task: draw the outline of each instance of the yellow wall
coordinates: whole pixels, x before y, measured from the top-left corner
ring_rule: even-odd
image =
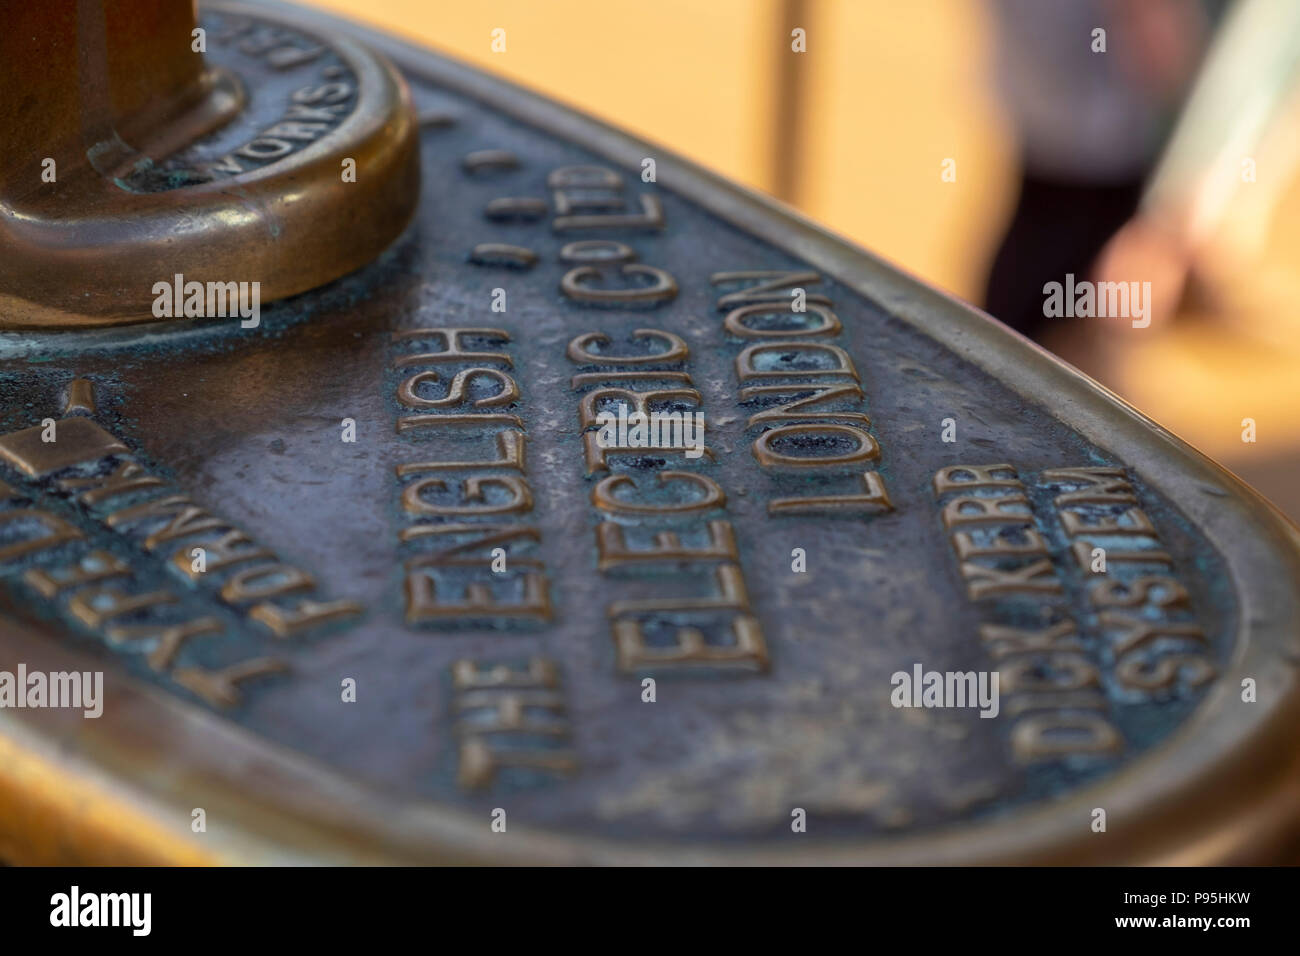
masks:
[[[658,0],[654,2],[573,0],[317,0],[315,4],[383,27],[540,90],[677,151],[734,179],[779,196],[829,227],[964,298],[978,298],[988,248],[1008,211],[1014,174],[998,118],[982,87],[987,34],[983,7],[974,0],[911,0],[881,4],[848,0]],[[781,79],[802,69],[802,94],[792,112],[780,104]],[[781,150],[793,155],[793,188],[780,188]],[[797,25],[807,30],[807,54],[790,53],[790,30]],[[957,160],[957,183],[942,183],[939,164],[948,156]],[[506,53],[491,52],[491,30],[506,29]]]

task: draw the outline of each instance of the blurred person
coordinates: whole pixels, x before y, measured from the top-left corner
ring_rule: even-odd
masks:
[[[1144,188],[1204,50],[1214,15],[1222,4],[1188,0],[991,0],[998,42],[997,57],[1000,92],[1019,139],[1022,173],[1017,205],[989,272],[984,309],[1031,339],[1044,339],[1054,321],[1045,315],[1045,285],[1072,275],[1079,281],[1090,278],[1095,260],[1110,239],[1138,210]]]

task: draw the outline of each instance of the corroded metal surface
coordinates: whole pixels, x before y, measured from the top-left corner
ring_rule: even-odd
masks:
[[[256,330],[227,319],[68,333],[7,333],[0,342],[0,548],[4,664],[106,671],[104,716],[0,709],[0,777],[10,851],[19,859],[521,861],[1040,862],[1267,860],[1296,817],[1296,532],[1233,478],[1124,405],[995,324],[791,216],[662,152],[438,57],[369,36],[401,65],[424,123],[418,218],[377,262],[334,284],[265,309]],[[591,416],[628,395],[705,413],[707,453],[601,447]],[[923,670],[1001,673],[1000,713],[893,706],[893,674]],[[207,833],[191,832],[196,807],[206,810]]]

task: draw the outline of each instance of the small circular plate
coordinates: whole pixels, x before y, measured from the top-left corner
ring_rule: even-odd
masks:
[[[245,105],[228,122],[177,153],[154,161],[141,159],[129,173],[108,177],[88,167],[85,175],[47,184],[8,203],[0,196],[0,244],[5,250],[5,269],[0,278],[0,328],[80,327],[155,320],[185,313],[157,308],[159,282],[256,283],[262,303],[317,287],[370,261],[406,228],[419,197],[419,161],[415,117],[405,83],[389,64],[352,39],[325,31],[305,30],[264,10],[235,4],[204,5],[199,20],[207,36],[207,61],[219,77],[232,78],[243,91]]]

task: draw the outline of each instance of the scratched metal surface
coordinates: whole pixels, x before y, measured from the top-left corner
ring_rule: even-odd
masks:
[[[59,416],[61,390],[77,376],[95,383],[99,421],[153,471],[318,580],[323,595],[360,601],[367,609],[359,621],[291,640],[277,640],[125,538],[95,525],[69,504],[61,512],[150,583],[188,586],[193,612],[221,616],[230,636],[187,644],[178,662],[208,668],[272,651],[290,661],[291,673],[248,684],[238,707],[211,710],[230,722],[381,789],[479,811],[507,805],[512,819],[564,834],[662,841],[777,841],[789,838],[790,807],[805,807],[816,821],[814,841],[929,832],[941,826],[1008,815],[1112,775],[1164,740],[1184,722],[1210,685],[1151,699],[1122,690],[1104,667],[1110,718],[1125,738],[1121,754],[1021,764],[1013,758],[1007,719],[980,720],[975,711],[905,710],[890,706],[890,674],[913,666],[958,671],[991,669],[976,630],[988,618],[965,593],[930,481],[947,464],[1010,462],[1028,484],[1045,469],[1082,465],[1131,466],[1057,421],[1050,396],[1031,402],[835,280],[809,288],[829,296],[845,330],[836,340],[857,363],[894,512],[868,517],[776,517],[765,512],[774,487],[751,456],[733,365],[738,343],[725,339],[710,273],[738,269],[795,269],[805,264],[677,196],[671,181],[643,185],[636,169],[621,170],[629,191],[660,198],[668,226],[660,235],[619,235],[644,261],[672,272],[681,290],[673,302],[639,311],[584,308],[560,294],[562,237],[542,222],[502,224],[484,218],[484,204],[500,196],[548,197],[547,172],[569,164],[609,164],[589,152],[410,75],[418,108],[451,118],[422,132],[423,190],[417,219],[401,240],[371,266],[326,288],[263,308],[261,328],[243,331],[234,320],[167,323],[141,329],[0,336],[0,431],[8,433]],[[585,476],[567,342],[584,331],[603,330],[620,343],[637,327],[674,331],[690,344],[689,372],[701,394],[716,462],[700,467],[726,489],[743,568],[771,657],[769,674],[660,677],[656,704],[642,703],[638,678],[617,673],[606,608],[610,601],[665,594],[665,577],[605,577],[595,570],[593,479]],[[404,624],[400,564],[421,546],[400,544],[399,463],[455,453],[455,447],[397,434],[393,331],[446,325],[507,329],[521,399],[507,411],[522,417],[528,436],[527,471],[555,617],[541,628],[419,628]],[[450,667],[458,659],[522,664],[537,655],[559,664],[576,774],[506,772],[484,793],[459,788]],[[1236,604],[1221,557],[1192,524],[1133,469],[1129,477],[1186,587],[1219,666],[1234,652]],[[5,612],[118,672],[205,709],[210,706],[146,666],[142,649],[118,650],[78,628],[62,604],[42,600],[20,580],[23,570],[52,559],[39,555],[0,567]],[[1040,488],[1031,497],[1087,648],[1103,644],[1050,499]],[[540,262],[526,271],[473,265],[467,255],[480,242],[511,242],[534,249]],[[469,175],[461,157],[486,147],[510,150],[521,159],[518,170]],[[0,479],[38,494],[49,489],[0,463]],[[340,703],[340,679],[357,679],[357,703]],[[806,549],[808,573],[791,573],[791,548]],[[940,421],[957,421],[959,441],[940,442]],[[507,290],[507,312],[490,311],[493,288]],[[339,441],[344,418],[356,420],[356,444]],[[676,575],[672,591],[687,594],[693,579]]]

